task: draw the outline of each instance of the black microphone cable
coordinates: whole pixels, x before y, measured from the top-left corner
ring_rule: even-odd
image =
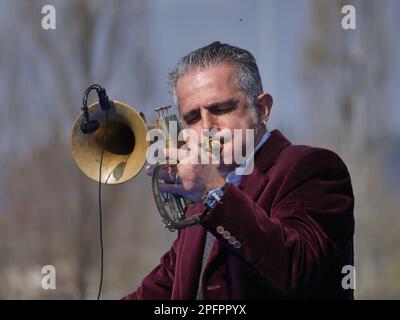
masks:
[[[103,141],[102,151],[100,161],[99,173],[98,192],[99,217],[99,234],[100,238],[101,258],[101,267],[100,282],[98,291],[97,300],[100,300],[103,282],[104,264],[104,253],[103,238],[102,215],[102,204],[101,197],[102,181],[101,183],[102,175],[102,167],[105,148],[106,144],[108,125],[108,110],[109,109],[105,110],[106,115],[105,116],[105,127]]]
[[[83,109],[82,107],[83,115],[82,120],[81,129],[84,134],[90,134],[98,130],[100,126],[99,121],[95,120],[89,120],[89,114],[87,104],[88,95],[92,90],[96,90],[99,98],[99,103],[101,108],[105,113],[104,133],[103,138],[103,143],[100,161],[99,171],[98,188],[99,221],[100,252],[100,268],[101,266],[100,275],[100,280],[97,297],[97,300],[100,300],[102,290],[104,271],[104,254],[103,237],[102,214],[102,202],[101,198],[102,182],[102,167],[107,137],[109,114],[110,102],[106,93],[106,90],[100,86],[95,84],[87,88],[84,95],[83,100]]]

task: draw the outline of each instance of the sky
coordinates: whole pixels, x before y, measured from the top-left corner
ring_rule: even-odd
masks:
[[[166,74],[172,70],[178,59],[192,50],[217,40],[245,48],[254,54],[258,63],[264,86],[264,90],[270,92],[275,99],[270,121],[270,128],[281,128],[289,138],[301,137],[309,128],[307,109],[309,89],[305,87],[302,77],[304,41],[314,28],[312,17],[312,0],[299,0],[295,1],[281,0],[253,0],[249,1],[233,0],[151,0],[146,2],[148,9],[148,30],[149,52],[148,60],[152,70],[151,94],[146,98],[140,97],[140,92],[135,94],[130,92],[127,84],[112,80],[109,91],[111,97],[120,98],[144,112],[151,117],[153,108],[162,104],[174,104],[165,87]],[[13,30],[16,24],[6,23],[19,19],[10,5],[12,0],[0,0],[0,23],[5,53],[20,56],[21,61],[29,59],[40,49],[30,38],[29,32],[21,25],[20,31]],[[389,75],[387,105],[376,106],[382,108],[382,112],[390,112],[389,128],[394,133],[400,136],[400,127],[397,122],[400,117],[400,109],[397,102],[400,97],[398,86],[400,82],[400,64],[392,63],[389,69]],[[37,66],[33,64],[24,82],[25,91],[31,81],[43,81],[42,92],[31,97],[39,107],[41,99],[47,99],[46,90],[52,90],[52,81],[46,77],[46,65]],[[387,24],[392,34],[396,34],[399,24],[400,1],[388,0],[387,15]],[[16,37],[25,43],[23,52],[13,52],[12,45],[7,46],[7,39],[11,36]],[[392,61],[398,61],[400,56],[400,41],[391,41],[390,53]],[[0,149],[9,148],[8,140],[12,139],[5,131],[0,140]],[[46,134],[33,123],[36,132],[24,132],[24,136],[34,134],[46,139]],[[58,27],[73,30],[73,21],[60,21]],[[126,39],[135,39],[134,26],[126,30]],[[68,39],[59,39],[60,50],[68,50]],[[62,10],[61,2],[65,7],[65,2],[55,1],[47,1],[55,4],[57,10]],[[69,72],[81,73],[72,62],[68,68]],[[0,89],[9,79],[1,78]],[[102,32],[96,34],[98,42],[102,41]],[[101,69],[101,61],[95,61],[97,69]],[[72,52],[78,52],[80,48],[72,48]],[[26,112],[38,112],[39,108]],[[338,11],[338,26],[341,17]],[[27,130],[25,125],[19,130]],[[76,88],[76,92],[85,90]],[[60,34],[55,31],[52,36]],[[80,104],[77,100],[77,111]],[[108,22],[104,21],[105,27]]]
[[[155,88],[155,94],[149,103],[157,105],[161,101],[167,101],[172,102],[164,86],[166,74],[173,69],[177,60],[192,50],[215,41],[219,41],[245,48],[254,54],[257,60],[263,81],[264,89],[272,94],[275,100],[271,122],[272,126],[284,125],[289,131],[291,119],[297,118],[301,111],[301,105],[305,103],[305,99],[301,86],[297,85],[299,51],[301,47],[300,42],[307,27],[309,19],[309,7],[306,1],[304,6],[298,6],[294,2],[282,1],[267,2],[263,1],[229,1],[228,7],[226,1],[182,1],[174,0],[168,1],[156,0],[150,2],[152,45],[158,50],[154,53],[154,61],[157,61]]]
[[[163,101],[172,102],[164,86],[166,74],[172,70],[177,60],[192,50],[217,40],[248,49],[257,59],[265,90],[274,96],[274,105],[270,122],[273,127],[283,127],[289,137],[294,137],[307,129],[307,121],[296,121],[304,117],[308,98],[301,76],[302,60],[302,51],[307,34],[313,31],[312,16],[312,0],[290,1],[266,1],[262,0],[244,1],[234,0],[230,1],[214,0],[196,1],[166,0],[153,0],[149,2],[150,17],[151,46],[157,49],[153,52],[156,74],[154,85],[154,94],[149,101],[149,105],[156,105]],[[390,67],[389,78],[389,102],[399,101],[400,64],[395,64]],[[394,31],[398,25],[399,2],[392,0],[388,2],[387,14],[388,18],[388,27]],[[394,102],[384,108],[392,114],[390,122],[391,130],[400,135],[400,127],[396,119],[400,119],[400,111]],[[391,43],[394,61],[400,57],[399,41]],[[338,11],[338,26],[341,16]]]

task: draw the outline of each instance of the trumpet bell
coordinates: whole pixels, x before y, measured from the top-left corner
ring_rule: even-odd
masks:
[[[90,134],[84,134],[80,129],[83,113],[81,112],[75,120],[71,132],[71,145],[73,158],[78,166],[84,174],[93,180],[98,182],[101,156],[104,143],[104,152],[101,173],[101,183],[106,184],[117,184],[122,183],[132,178],[140,172],[146,160],[148,145],[146,138],[147,131],[147,127],[145,122],[139,113],[123,102],[113,100],[108,111],[107,132],[105,144],[104,141],[106,113],[102,111],[98,102],[93,104],[88,107],[90,118],[99,121],[100,125],[99,129]]]

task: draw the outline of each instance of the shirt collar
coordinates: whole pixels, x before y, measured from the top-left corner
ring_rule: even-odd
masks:
[[[271,133],[267,130],[264,134],[261,139],[255,147],[251,154],[249,156],[246,160],[239,168],[242,169],[242,172],[246,172],[251,162],[249,161],[256,153],[261,147],[268,139],[270,137]],[[240,183],[242,175],[238,174],[236,170],[234,170],[228,174],[226,178],[226,182],[229,183],[233,183],[231,184],[237,185]]]

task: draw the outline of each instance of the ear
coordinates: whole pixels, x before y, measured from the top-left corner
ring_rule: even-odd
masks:
[[[264,92],[257,97],[258,104],[260,108],[261,118],[263,122],[267,122],[269,118],[271,109],[273,104],[273,100],[272,96],[268,93]]]

